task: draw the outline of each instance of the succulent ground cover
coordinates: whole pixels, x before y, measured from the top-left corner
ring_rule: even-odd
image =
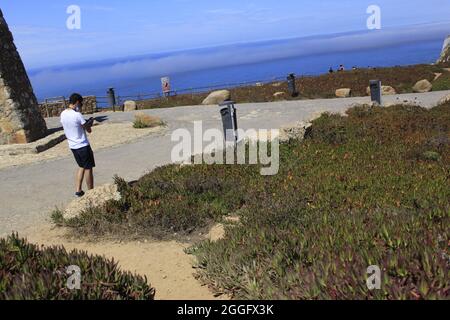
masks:
[[[209,165],[187,166],[171,165],[157,169],[131,185],[116,177],[122,197],[121,201],[110,201],[103,206],[90,208],[74,219],[64,220],[59,212],[54,213],[54,221],[69,228],[78,235],[118,237],[151,237],[159,238],[198,234],[214,223],[223,222],[226,226],[225,238],[215,242],[199,241],[188,251],[197,257],[198,278],[218,293],[226,293],[236,298],[253,299],[449,299],[450,191],[450,103],[428,110],[415,106],[369,107],[361,106],[349,110],[346,116],[326,114],[315,120],[304,141],[293,140],[280,146],[280,173],[267,178],[260,175],[258,166]],[[376,264],[382,271],[381,290],[369,291],[366,284],[367,268]],[[227,216],[240,217],[225,223]]]
[[[433,82],[433,90],[436,91],[445,90],[449,90],[450,88],[450,71],[445,71],[447,72],[441,72],[443,73],[438,79]]]
[[[0,239],[0,300],[153,300],[155,295],[155,289],[149,286],[145,278],[125,272],[120,271],[116,263],[99,256],[91,256],[84,252],[76,251],[68,252],[62,247],[41,248],[26,241],[14,234],[5,239]],[[70,275],[66,269],[71,266],[79,266],[81,273],[80,290],[73,290],[67,285]]]

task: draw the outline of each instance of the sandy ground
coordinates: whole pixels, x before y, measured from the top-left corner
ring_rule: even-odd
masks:
[[[195,258],[184,253],[184,249],[191,245],[172,241],[154,242],[150,241],[121,243],[112,241],[99,243],[78,241],[64,237],[65,229],[45,226],[26,233],[29,241],[36,244],[48,246],[63,246],[69,251],[75,249],[86,251],[92,254],[104,256],[109,259],[113,258],[118,262],[121,269],[146,276],[148,281],[156,290],[156,300],[204,300],[227,299],[223,296],[216,298],[206,286],[202,286],[194,277],[195,269],[193,269]],[[212,233],[218,232],[216,227]]]
[[[139,241],[127,242],[101,241],[101,243],[82,241],[65,236],[65,229],[48,225],[40,227],[32,228],[27,232],[28,240],[39,245],[50,246],[54,245],[63,246],[68,250],[79,249],[110,258],[114,257],[122,269],[146,276],[149,282],[157,291],[156,299],[169,300],[196,300],[225,299],[226,297],[216,298],[206,287],[201,285],[194,277],[194,271],[195,258],[184,253],[184,249],[188,248],[190,244],[173,241]],[[108,199],[120,197],[114,184],[106,184],[87,192],[83,198],[75,199],[68,204],[64,213],[65,218],[75,217],[92,203],[99,205]],[[218,224],[212,227],[206,238],[214,242],[224,237],[224,228],[222,224]]]
[[[126,122],[122,123],[108,123],[96,126],[93,127],[93,132],[88,136],[93,149],[95,151],[102,149],[116,146],[131,142],[147,136],[162,131],[161,127],[154,128],[138,129],[133,128],[133,124],[130,122]],[[63,141],[63,142],[44,152],[37,154],[29,154],[13,156],[0,155],[0,169],[8,167],[24,165],[66,157],[72,155],[70,150],[69,150],[67,141]]]

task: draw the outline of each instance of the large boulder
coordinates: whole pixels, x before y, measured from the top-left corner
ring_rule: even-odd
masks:
[[[389,86],[382,86],[382,95],[396,95],[397,93],[395,89],[393,87]]]
[[[450,63],[450,35],[445,39],[444,43],[440,58],[438,59],[437,64],[443,64]]]
[[[397,94],[396,89],[390,86],[382,86],[382,95],[395,95]],[[371,90],[369,85],[366,90],[367,95],[371,96]]]
[[[340,88],[342,89],[337,89],[335,93],[337,98],[346,98],[351,96],[352,90],[349,88]]]
[[[124,112],[129,112],[137,110],[137,105],[135,101],[125,101],[124,104]]]
[[[425,80],[421,80],[416,83],[413,88],[413,92],[418,93],[423,93],[432,91],[433,86],[432,85],[428,80],[424,79]]]
[[[216,105],[228,100],[230,100],[231,96],[231,95],[230,91],[226,90],[218,90],[220,91],[215,91],[209,94],[207,98],[201,103],[204,105]]]
[[[285,97],[286,93],[284,92],[278,92],[274,93],[273,97],[276,98],[280,99]]]
[[[306,134],[311,127],[312,126],[311,122],[307,123],[307,122],[300,121],[291,125],[283,126],[280,130],[279,139],[280,143],[287,143],[291,140],[300,140],[300,141],[304,140]]]
[[[121,199],[121,195],[118,189],[116,184],[107,184],[98,187],[92,190],[87,191],[85,195],[81,198],[77,198],[68,204],[63,213],[63,217],[66,219],[76,218],[84,211],[88,209],[93,203],[96,206],[100,206],[110,200],[114,200],[118,201]]]

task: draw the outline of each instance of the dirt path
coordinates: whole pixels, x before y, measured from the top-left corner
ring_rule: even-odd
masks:
[[[26,236],[29,241],[40,245],[51,246],[55,245],[60,246],[64,246],[69,251],[75,249],[83,250],[93,254],[104,256],[110,259],[112,258],[119,263],[121,269],[133,272],[147,277],[148,281],[156,290],[156,300],[206,300],[225,299],[226,297],[215,298],[212,293],[206,286],[202,286],[194,277],[195,270],[192,266],[195,258],[184,253],[184,249],[190,246],[188,244],[183,244],[175,241],[155,242],[132,242],[122,243],[109,241],[99,243],[70,240],[64,237],[64,230],[60,228],[53,228],[46,226],[21,234],[21,236]]]

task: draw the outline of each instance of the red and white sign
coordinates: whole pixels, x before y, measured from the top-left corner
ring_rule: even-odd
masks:
[[[166,94],[171,92],[170,78],[168,77],[163,77],[162,79],[161,77],[162,89],[163,93]]]

